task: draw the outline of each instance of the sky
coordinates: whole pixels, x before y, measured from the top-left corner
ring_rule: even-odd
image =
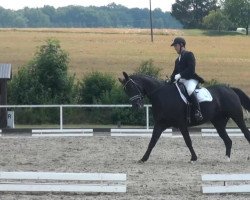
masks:
[[[33,8],[42,7],[45,5],[49,5],[54,7],[56,8],[70,5],[91,6],[89,5],[98,6],[105,6],[113,2],[117,4],[120,4],[129,8],[135,8],[133,7],[144,8],[149,8],[149,4],[150,0],[1,0],[0,2],[0,6],[6,9],[10,9],[15,10],[21,9],[25,7]],[[151,0],[152,9],[159,8],[163,11],[171,11],[171,5],[176,2],[174,1],[176,0]]]

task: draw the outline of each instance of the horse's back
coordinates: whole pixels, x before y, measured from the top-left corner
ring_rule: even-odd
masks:
[[[216,98],[220,98],[221,100],[225,99],[225,98],[230,96],[231,97],[235,98],[238,96],[235,93],[230,87],[222,85],[214,85],[216,86],[211,86],[207,87],[208,91],[211,93],[212,97],[216,99]]]
[[[212,101],[217,104],[221,110],[226,110],[230,109],[230,107],[232,108],[241,106],[240,100],[238,96],[230,87],[221,85],[214,85],[216,86],[211,86],[207,88],[211,94],[214,100]]]

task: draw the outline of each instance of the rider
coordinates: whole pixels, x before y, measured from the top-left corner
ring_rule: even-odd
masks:
[[[178,81],[184,84],[193,104],[195,108],[195,117],[197,121],[202,121],[203,117],[201,113],[200,107],[196,94],[195,89],[198,83],[204,83],[204,80],[199,76],[195,73],[195,63],[196,65],[194,54],[191,52],[186,50],[185,48],[186,42],[184,38],[180,37],[176,37],[171,45],[172,47],[173,45],[175,49],[179,56],[178,57],[175,62],[175,67],[173,72],[171,76],[171,82],[175,82]]]

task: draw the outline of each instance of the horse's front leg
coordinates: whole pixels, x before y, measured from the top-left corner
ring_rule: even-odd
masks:
[[[155,124],[152,135],[151,139],[148,146],[147,150],[142,158],[139,162],[140,163],[146,162],[148,159],[152,150],[156,144],[162,133],[166,128],[164,127],[163,129],[163,126],[156,124]]]
[[[192,162],[197,160],[197,156],[193,148],[191,139],[189,133],[188,129],[186,128],[188,127],[183,127],[179,128],[182,134],[186,144],[190,151],[191,155],[191,162]]]

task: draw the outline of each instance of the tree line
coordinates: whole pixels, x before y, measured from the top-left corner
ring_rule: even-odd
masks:
[[[56,9],[51,6],[45,6],[42,8],[30,8],[26,7],[22,9],[15,11],[7,9],[0,7],[0,27],[5,28],[9,27],[26,28],[51,27],[62,27],[69,28],[75,27],[80,28],[89,27],[87,28],[98,27],[115,27],[148,28],[150,27],[149,18],[150,13],[149,9],[144,9],[134,8],[130,9],[124,6],[112,3],[106,6],[97,7],[93,6],[86,7],[80,6],[71,6],[61,7]],[[154,28],[182,28],[182,24],[171,15],[170,12],[164,12],[160,9],[156,9],[152,11]]]
[[[203,28],[217,30],[234,30],[238,27],[242,27],[246,29],[246,35],[248,35],[248,31],[250,22],[250,1],[248,0],[198,0],[193,1],[189,0],[177,0],[172,6],[172,12],[171,14],[183,24],[184,28]]]
[[[113,3],[106,6],[97,7],[93,6],[86,7],[80,6],[71,6],[61,7],[56,9],[51,6],[45,6],[42,8],[26,8],[15,11],[0,7],[0,27],[5,28],[15,27],[20,28],[56,27],[61,27],[70,28],[75,27],[82,28],[86,27],[90,28],[94,27],[135,28],[150,28],[149,16],[150,12],[149,9],[144,9],[134,8],[130,9],[124,6]],[[242,27],[246,29],[247,36],[250,22],[250,0],[244,0],[176,0],[172,7],[172,12],[163,12],[160,8],[152,10],[153,28],[197,28],[217,30],[234,30],[238,27]]]

